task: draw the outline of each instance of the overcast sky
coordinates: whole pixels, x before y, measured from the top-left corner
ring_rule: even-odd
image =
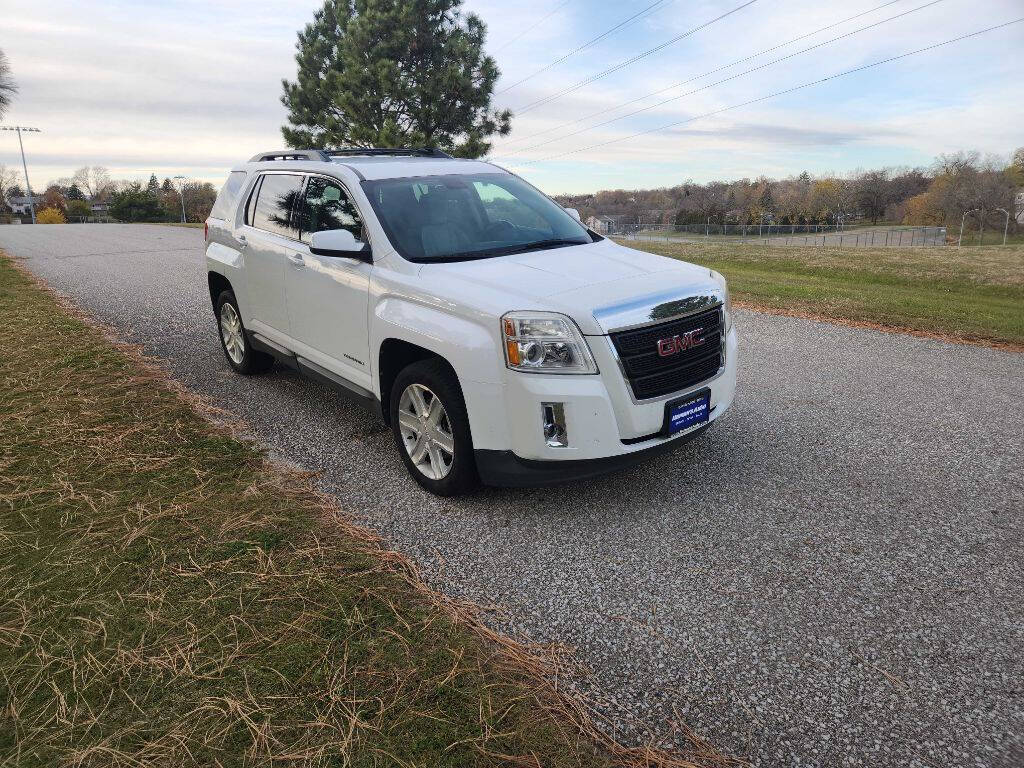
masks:
[[[1023,16],[1023,0],[895,0],[842,0],[758,0],[628,66],[538,106],[530,106],[743,5],[747,0],[665,0],[596,44],[520,84],[514,84],[653,4],[656,0],[467,0],[466,8],[480,15],[489,28],[488,45],[502,72],[494,103],[518,112],[511,136],[496,141],[491,155],[550,193],[664,186],[684,181],[849,171],[862,167],[929,164],[937,153],[968,149],[1005,155],[1024,142],[1024,23],[753,104],[706,117],[712,112]],[[258,151],[282,147],[281,78],[293,78],[295,33],[311,19],[318,0],[200,0],[124,1],[35,0],[5,9],[0,40],[21,90],[5,122],[39,127],[44,133],[25,136],[31,177],[36,188],[83,165],[106,165],[115,178],[185,174],[220,184],[230,167]],[[0,163],[20,167],[15,135],[0,132]],[[884,23],[777,63],[771,61],[878,22]],[[679,95],[674,101],[588,131],[589,126]],[[776,50],[728,66],[774,46]],[[789,43],[829,25],[837,26]]]

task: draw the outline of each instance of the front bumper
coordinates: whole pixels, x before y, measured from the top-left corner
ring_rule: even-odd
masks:
[[[656,453],[668,451],[702,430],[682,436],[662,437],[666,402],[706,388],[711,390],[711,423],[721,417],[732,403],[736,386],[737,345],[735,328],[731,328],[726,339],[725,367],[713,378],[665,397],[637,402],[616,362],[608,337],[587,337],[601,372],[597,375],[535,375],[508,371],[502,385],[478,385],[468,381],[464,386],[480,474],[485,483],[499,485],[534,485],[589,477],[634,464]],[[549,447],[543,434],[541,415],[543,402],[563,402],[569,441],[569,447]]]
[[[705,426],[675,438],[658,440],[655,444],[636,451],[594,459],[549,461],[523,459],[511,451],[475,450],[475,458],[480,479],[485,485],[505,487],[538,487],[583,480],[628,468],[662,454],[673,451],[703,434],[709,427]]]

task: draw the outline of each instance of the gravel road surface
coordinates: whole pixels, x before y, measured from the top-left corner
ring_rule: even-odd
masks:
[[[700,440],[635,470],[580,484],[544,490],[487,490],[468,499],[442,500],[423,493],[408,477],[386,430],[340,397],[283,369],[255,379],[233,375],[222,357],[207,294],[201,230],[145,225],[0,226],[0,246],[117,333],[165,361],[181,382],[241,417],[274,453],[322,475],[323,486],[360,520],[417,561],[436,587],[493,608],[494,626],[538,640],[566,643],[593,671],[582,684],[628,741],[679,737],[678,722],[760,766],[1023,766],[1024,759],[1024,355],[749,312],[738,312],[741,352],[738,398],[730,413]]]

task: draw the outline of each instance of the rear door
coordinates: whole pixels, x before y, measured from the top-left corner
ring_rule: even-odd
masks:
[[[288,262],[285,279],[289,320],[294,349],[302,356],[367,389],[371,389],[368,330],[368,289],[372,265],[354,258],[318,256],[310,253],[308,246],[312,232],[346,228],[360,241],[367,242],[362,219],[345,186],[337,179],[313,175],[309,178],[295,217],[302,244],[295,254],[299,257]]]
[[[283,343],[289,334],[289,322],[286,304],[285,273],[289,257],[294,258],[298,239],[298,229],[293,220],[293,209],[301,195],[304,176],[299,174],[269,172],[264,174],[255,187],[247,205],[245,224],[242,229],[244,259],[249,301],[249,328]]]

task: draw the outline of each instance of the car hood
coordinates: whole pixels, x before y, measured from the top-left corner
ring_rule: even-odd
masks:
[[[572,316],[585,335],[601,335],[615,329],[652,321],[724,300],[724,287],[709,269],[678,260],[624,247],[608,239],[595,243],[485,259],[425,266],[421,273],[424,278],[443,270],[445,283],[457,279],[464,291],[467,284],[476,287],[473,296],[497,316],[512,310],[551,310]]]

